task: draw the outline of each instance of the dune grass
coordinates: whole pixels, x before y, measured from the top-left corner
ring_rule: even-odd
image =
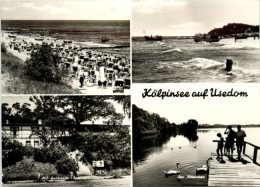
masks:
[[[30,79],[30,77],[25,76],[24,69],[24,62],[10,53],[5,53],[1,52],[2,70],[1,68],[2,78],[3,79],[4,74],[9,74],[11,78],[5,81],[3,81],[7,83],[4,85],[2,85],[2,89],[12,94],[76,94],[80,93],[79,91],[75,90],[68,85],[61,83],[57,84],[55,83],[38,81]]]

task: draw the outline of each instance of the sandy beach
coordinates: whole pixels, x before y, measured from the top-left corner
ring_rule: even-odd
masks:
[[[115,81],[116,77],[125,79],[125,77],[118,77],[118,74],[113,73],[114,78],[105,71],[104,73],[101,73],[96,65],[98,61],[102,60],[108,62],[107,58],[110,57],[110,61],[118,57],[113,54],[105,54],[96,50],[85,50],[80,48],[82,47],[72,41],[69,45],[65,45],[61,49],[60,55],[64,63],[69,66],[70,75],[73,75],[73,77],[65,83],[69,85],[74,89],[77,90],[81,93],[86,94],[105,95],[115,93],[113,92],[116,88]],[[43,42],[54,45],[54,51],[65,42],[64,41],[49,37],[44,37],[44,41],[38,41],[33,38],[28,36],[16,35],[12,35],[13,38],[10,38],[10,34],[2,32],[2,40],[5,44],[8,52],[19,58],[24,62],[30,57],[30,51],[26,50],[26,46],[30,45],[35,46],[41,45]],[[91,53],[89,60],[91,61],[91,68],[87,67],[87,65],[82,65],[84,60],[80,61],[80,54],[82,59],[84,55],[86,59],[86,54]],[[102,81],[107,80],[113,83],[105,86],[98,86],[97,83],[101,76],[105,77],[107,78]],[[85,77],[90,71],[94,71],[92,73],[93,78],[89,77],[85,80],[81,88],[79,80],[80,76],[84,74]],[[123,57],[119,57],[123,64],[127,63],[127,70],[124,76],[130,73],[130,61]],[[119,94],[130,94],[130,89],[123,89],[125,90],[118,93]],[[118,65],[121,70],[125,69],[121,65],[120,59]],[[73,52],[72,48],[77,48],[80,53]],[[77,72],[72,71],[76,64]],[[66,52],[70,51],[68,56],[64,55],[66,49]],[[89,69],[87,73],[85,70],[85,68]],[[110,67],[104,67],[114,70]],[[94,82],[91,80],[94,79]],[[17,47],[15,50],[15,46]]]

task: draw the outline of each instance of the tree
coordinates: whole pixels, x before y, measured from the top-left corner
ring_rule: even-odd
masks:
[[[113,116],[118,116],[116,111],[112,103],[108,101],[109,97],[101,96],[59,96],[58,99],[59,100],[58,104],[60,108],[64,111],[64,114],[72,116],[75,121],[75,128],[79,127],[80,123],[84,121],[90,121],[95,120],[99,118],[109,118]]]
[[[21,106],[22,105],[18,102],[17,102],[13,104],[11,108],[10,107],[9,108],[7,103],[3,103],[2,106],[2,114],[3,116],[2,121],[5,122],[6,122],[7,119],[10,122],[18,122],[23,123],[28,122],[32,122],[33,118],[33,113],[31,109],[29,108],[31,104],[25,103]]]
[[[42,81],[49,82],[53,82],[57,83],[61,82],[63,75],[62,67],[58,64],[60,64],[60,59],[58,55],[52,52],[52,47],[46,44],[41,45],[36,51],[33,50],[31,54],[29,59],[25,62],[26,66],[25,67],[25,74],[32,79]]]
[[[5,123],[7,119],[8,120],[11,120],[9,119],[11,115],[11,108],[7,106],[9,106],[8,103],[2,103],[2,122]]]
[[[78,170],[78,165],[75,161],[71,159],[66,155],[67,156],[64,156],[60,159],[57,161],[55,165],[57,170],[59,174],[62,174],[67,175],[71,173],[69,172],[73,172],[75,175]]]
[[[131,138],[129,134],[130,133],[124,135],[123,137],[121,133],[116,133],[115,135],[111,135],[111,134],[104,132],[102,132],[97,134],[89,133],[85,136],[85,138],[87,143],[86,144],[81,150],[84,154],[82,159],[83,161],[88,160],[90,163],[94,160],[104,160],[105,162],[105,168],[109,170],[113,168],[122,167],[130,167],[131,165]]]
[[[130,96],[114,96],[113,98],[115,101],[123,106],[124,113],[128,115],[129,119],[131,116],[131,110],[130,112],[131,105]]]
[[[51,143],[51,130],[50,128],[46,128],[44,125],[42,128],[35,131],[30,134],[29,137],[30,138],[34,136],[37,136],[40,140],[43,146],[46,147]]]
[[[2,53],[6,53],[7,51],[4,41],[3,43],[2,41],[1,46],[1,51]]]
[[[24,151],[22,144],[20,142],[13,140],[13,141],[9,138],[3,136],[2,139],[2,164],[3,168],[10,166],[15,164],[23,159]]]

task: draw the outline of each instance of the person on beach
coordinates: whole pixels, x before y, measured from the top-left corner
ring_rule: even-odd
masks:
[[[238,131],[236,133],[236,143],[238,156],[237,160],[240,160],[241,158],[242,147],[244,144],[244,137],[246,137],[246,134],[244,130],[241,130],[241,126],[239,124],[237,127]]]
[[[218,133],[217,135],[220,139],[219,143],[218,141],[217,151],[216,149],[217,155],[218,155],[216,159],[221,161],[221,162],[225,161],[223,159],[223,152],[224,140],[221,134],[222,133]]]
[[[231,126],[228,126],[225,131],[224,134],[228,134],[226,142],[225,147],[227,150],[228,156],[231,158],[233,158],[234,140],[235,142],[236,134],[234,130],[233,130]]]
[[[81,85],[79,86],[82,87],[83,87],[84,80],[84,76],[82,75],[81,75],[79,80]]]

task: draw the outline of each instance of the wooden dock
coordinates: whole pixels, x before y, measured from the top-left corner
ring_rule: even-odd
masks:
[[[216,155],[212,155],[213,160],[210,163],[210,167],[208,181],[208,186],[246,186],[251,187],[256,186],[260,187],[260,166],[254,163],[253,162],[250,158],[242,154],[242,158],[243,162],[234,160],[230,161],[229,160],[225,155],[223,158],[226,163],[221,163],[217,160],[216,159]],[[237,158],[237,155],[235,155],[234,158]]]

